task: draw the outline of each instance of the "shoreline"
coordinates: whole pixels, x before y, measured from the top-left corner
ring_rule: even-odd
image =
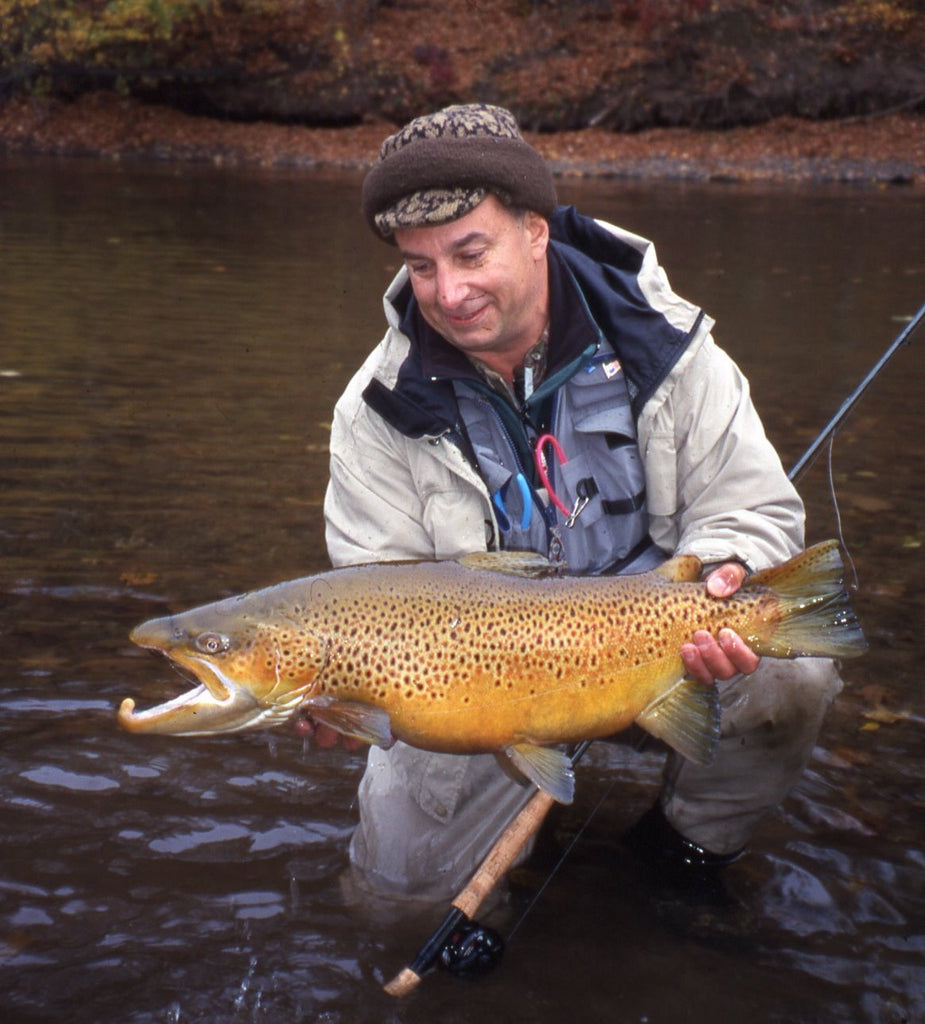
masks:
[[[839,121],[812,121],[787,118],[720,131],[685,128],[654,128],[630,134],[617,134],[597,128],[546,134],[525,131],[525,137],[545,156],[557,177],[740,182],[792,182],[922,186],[925,182],[925,118],[900,112]],[[103,92],[84,95],[75,101],[15,99],[0,103],[0,155],[77,157],[267,169],[363,171],[372,163],[381,140],[397,126],[382,120],[344,128],[319,128],[264,122],[236,122],[190,115],[168,107],[149,104]]]

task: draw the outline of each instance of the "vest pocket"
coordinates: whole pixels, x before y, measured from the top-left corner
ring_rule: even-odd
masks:
[[[568,507],[575,509],[578,502],[583,502],[587,499],[576,520],[576,526],[588,527],[594,524],[605,514],[603,500],[596,480],[584,454],[577,454],[556,469],[562,484],[556,489],[559,496]]]
[[[567,562],[578,571],[601,573],[639,548],[647,536],[648,522],[645,478],[638,447],[634,421],[622,372],[605,374],[603,367],[597,367],[586,376],[579,375],[564,392],[556,427],[569,460],[559,468],[563,502],[572,507],[577,499],[588,499],[570,530],[563,531]]]

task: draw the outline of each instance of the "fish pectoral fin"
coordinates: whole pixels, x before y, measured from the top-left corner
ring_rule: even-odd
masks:
[[[504,752],[514,767],[538,787],[562,804],[571,804],[574,798],[574,771],[569,757],[563,752],[555,748],[543,747],[528,743],[515,743],[504,748]]]
[[[521,551],[487,551],[467,554],[460,557],[457,563],[466,568],[495,572],[529,578],[539,578],[561,574],[564,568],[564,562],[555,563],[535,552]]]
[[[716,686],[707,686],[686,677],[643,710],[635,721],[644,729],[666,743],[687,759],[698,764],[705,765],[712,762],[720,732],[720,708]]]
[[[337,732],[387,749],[394,744],[395,738],[392,733],[389,713],[372,705],[356,701],[341,700],[330,696],[323,695],[303,701],[301,707],[312,719],[325,725]]]
[[[703,564],[697,556],[691,555],[679,555],[669,559],[657,568],[652,571],[653,575],[674,583],[695,582],[700,581],[703,568]]]

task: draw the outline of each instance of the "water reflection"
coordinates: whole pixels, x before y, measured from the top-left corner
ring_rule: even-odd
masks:
[[[870,655],[848,667],[849,688],[830,716],[810,772],[729,877],[738,908],[704,921],[683,921],[638,887],[614,839],[652,798],[660,759],[596,745],[574,808],[555,815],[547,842],[497,914],[508,929],[596,802],[604,804],[516,936],[502,971],[474,987],[436,976],[407,1004],[394,1005],[379,989],[436,923],[423,910],[390,922],[353,897],[341,878],[361,757],[308,751],[290,734],[183,741],[120,734],[113,711],[128,691],[150,704],[184,685],[166,665],[128,645],[127,631],[144,618],[324,567],[320,505],[327,469],[327,427],[333,400],[381,331],[381,290],[395,263],[393,251],[369,239],[357,207],[357,180],[35,161],[0,164],[0,451],[3,626],[8,668],[0,685],[0,895],[0,978],[9,1012],[20,1021],[425,1021],[608,1019],[730,1019],[903,1021],[925,1015],[921,976],[923,900],[920,630],[925,611],[922,359],[903,351],[836,440],[834,469],[844,527],[861,579],[856,602],[872,643]],[[719,338],[745,368],[772,436],[789,466],[925,297],[925,201],[918,191],[627,185],[607,182],[563,185],[563,198],[656,239],[675,286],[717,316]],[[814,540],[836,529],[821,463],[804,481]]]

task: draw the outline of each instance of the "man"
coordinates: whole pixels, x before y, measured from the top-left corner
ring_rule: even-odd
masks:
[[[524,141],[511,112],[487,105],[463,105],[421,117],[385,140],[363,187],[363,209],[375,234],[398,247],[404,266],[384,294],[387,333],[346,389],[335,410],[331,442],[331,477],[325,504],[328,550],[334,566],[382,560],[445,559],[488,548],[537,551],[584,574],[643,571],[676,553],[696,554],[709,568],[705,586],[717,598],[734,593],[749,572],[789,558],[803,547],[803,509],[751,405],[746,379],[711,338],[712,320],[672,292],[649,241],[557,206],[553,180],[541,156]],[[708,685],[722,679],[722,738],[714,765],[703,769],[669,754],[660,800],[630,834],[631,843],[643,856],[672,870],[712,870],[736,859],[760,818],[783,798],[806,764],[825,710],[841,685],[829,661],[762,664],[735,633],[724,630],[718,640],[699,632],[681,651],[689,675]],[[364,884],[384,894],[440,899],[456,891],[530,792],[503,774],[493,757],[440,756],[398,744],[387,752],[373,747],[359,793],[360,821],[351,844],[351,860]]]

